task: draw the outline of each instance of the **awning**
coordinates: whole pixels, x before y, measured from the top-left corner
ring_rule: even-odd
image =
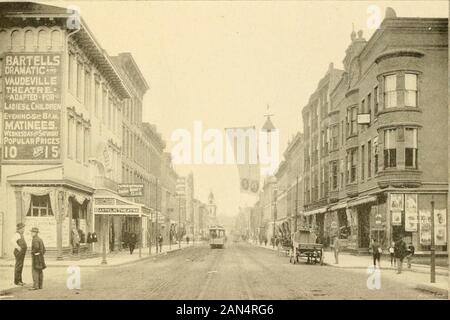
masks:
[[[377,201],[377,197],[375,196],[366,196],[359,199],[353,201],[349,201],[348,204],[349,207],[355,206],[363,204],[372,202],[376,202]]]
[[[93,213],[96,215],[124,216],[136,216],[134,217],[148,216],[148,213],[146,213],[143,205],[138,203],[133,202],[109,191],[105,190],[97,190],[94,196],[93,209]]]
[[[331,212],[332,211],[333,211],[345,208],[347,207],[347,202],[341,202],[339,203],[335,203],[337,204],[333,205],[329,208]]]
[[[314,215],[319,213],[323,213],[327,211],[327,207],[323,207],[321,208],[309,211],[305,211],[304,214],[306,216]]]

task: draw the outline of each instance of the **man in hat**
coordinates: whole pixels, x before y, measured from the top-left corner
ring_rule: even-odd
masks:
[[[29,290],[35,290],[42,289],[43,285],[43,271],[46,267],[45,261],[44,259],[44,255],[46,251],[44,244],[42,240],[38,235],[40,229],[33,227],[31,231],[33,237],[31,246],[32,264],[32,269],[33,287]]]
[[[27,244],[25,240],[24,235],[25,226],[22,222],[16,225],[16,232],[13,237],[12,242],[14,246],[15,265],[14,272],[14,284],[17,285],[23,286],[24,284],[22,280],[22,274],[24,262],[25,255],[27,250]]]

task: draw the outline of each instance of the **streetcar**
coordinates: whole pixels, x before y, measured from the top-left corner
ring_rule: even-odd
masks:
[[[216,225],[218,226],[210,226],[209,229],[209,243],[211,248],[224,248],[224,247],[226,240],[225,230],[224,227],[220,226]]]

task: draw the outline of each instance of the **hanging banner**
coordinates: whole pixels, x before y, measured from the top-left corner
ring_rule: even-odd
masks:
[[[435,209],[434,213],[435,217],[434,216],[435,236],[435,245],[446,245],[447,243],[447,225],[446,216],[447,214],[446,209]]]
[[[23,162],[48,161],[54,162],[61,160],[61,131],[62,77],[61,53],[7,53],[3,59],[3,90],[4,94],[2,142],[4,146],[1,158],[5,161],[14,162],[19,161]]]
[[[234,155],[234,160],[237,165],[240,179],[240,192],[256,195],[260,189],[260,167],[258,155],[258,139],[255,127],[240,127],[238,128],[227,128],[226,133],[228,140],[228,144]]]
[[[420,244],[423,245],[431,245],[431,213],[428,209],[424,209],[419,211],[420,236]]]
[[[405,194],[405,231],[410,232],[417,232],[418,219],[417,216],[417,194]]]

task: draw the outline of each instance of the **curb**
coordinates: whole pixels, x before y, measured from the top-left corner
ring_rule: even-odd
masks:
[[[80,267],[98,268],[113,267],[127,265],[131,264],[136,263],[160,256],[170,254],[184,249],[186,248],[178,248],[167,251],[161,253],[153,254],[149,256],[144,256],[135,260],[127,261],[115,264],[103,264],[99,263],[93,264],[89,264],[81,265]],[[76,262],[81,260],[73,260],[73,264],[56,264],[48,263],[47,261],[47,269],[48,267],[55,268],[66,268],[73,265],[76,265]],[[14,263],[12,263],[8,265],[4,264],[5,265],[0,265],[0,268],[7,268],[14,267]],[[26,266],[30,267],[32,265],[24,265],[26,268]],[[65,260],[68,261],[72,261],[70,260]]]
[[[324,261],[324,265],[335,268],[348,269],[359,269],[364,270],[368,268],[369,266],[368,267],[356,266],[338,266],[340,265],[325,263]],[[415,273],[429,274],[429,271],[414,270],[405,268],[404,267],[403,271],[407,271]],[[436,275],[447,276],[448,276],[448,272],[446,272],[436,271]],[[395,270],[397,269],[389,268],[381,268],[381,270]]]
[[[430,292],[436,294],[437,294],[448,297],[448,290],[444,289],[434,286],[431,284],[419,284],[414,287],[418,290],[420,290]]]
[[[143,257],[139,259],[131,261],[127,261],[119,264],[114,264],[108,265],[109,264],[101,265],[103,264],[88,265],[84,265],[80,267],[94,267],[101,268],[114,267],[127,265],[140,262],[147,260],[151,258],[155,258],[159,256],[166,255],[189,248],[190,247],[185,247],[183,248],[178,248],[168,251],[156,254],[153,254],[150,256]],[[20,288],[16,286],[11,287],[2,289],[0,287],[0,296],[4,293],[10,290],[12,290],[18,288]],[[54,265],[48,264],[47,267],[60,268],[69,267],[69,265]],[[10,265],[1,265],[0,267],[14,267],[14,263]]]

